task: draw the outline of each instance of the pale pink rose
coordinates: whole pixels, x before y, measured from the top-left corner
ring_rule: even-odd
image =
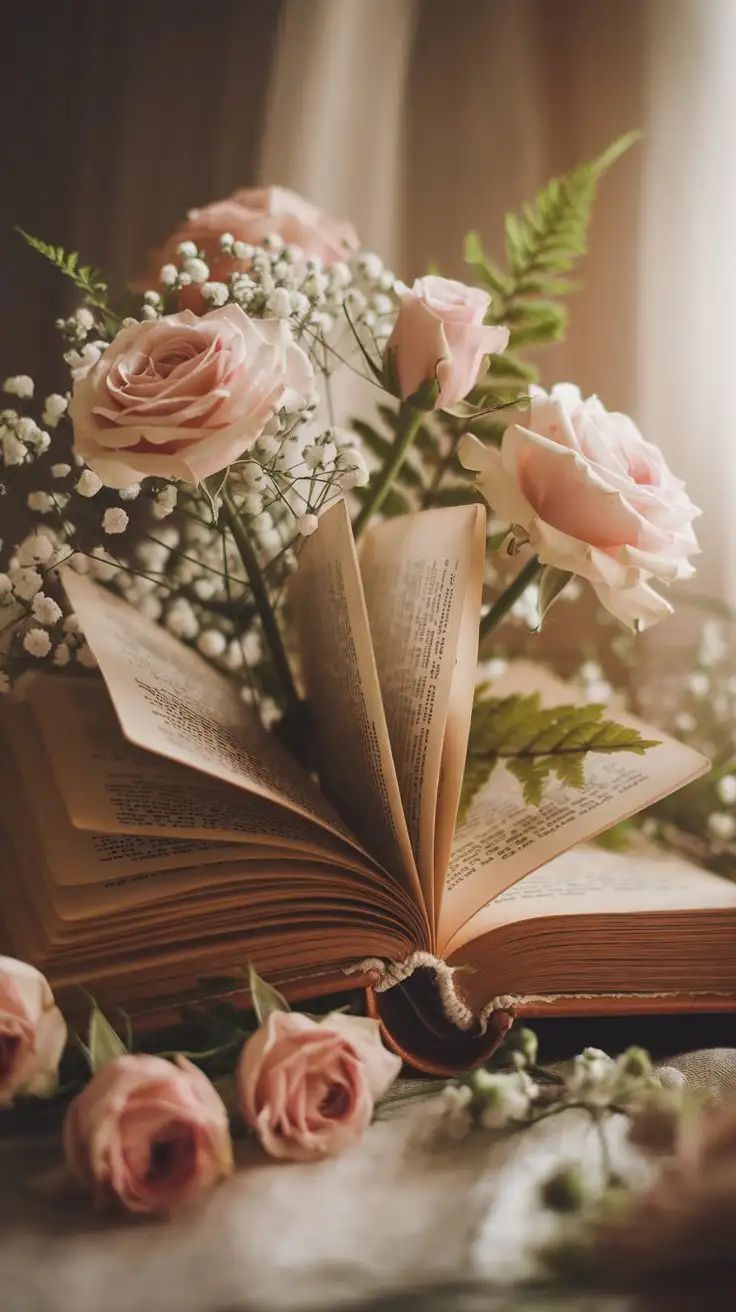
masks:
[[[299,247],[306,256],[320,258],[326,266],[348,258],[359,246],[358,236],[350,223],[332,218],[293,191],[277,186],[239,189],[228,198],[190,211],[186,220],[170,237],[152,259],[146,286],[157,286],[161,267],[166,263],[179,261],[177,250],[182,241],[194,241],[209,265],[211,280],[225,281],[232,273],[248,271],[250,260],[238,260],[222,251],[219,238],[229,232],[237,241],[260,248],[267,237],[280,236],[285,243]],[[198,288],[191,286],[182,292],[182,303],[199,311],[206,305]]]
[[[159,1056],[125,1055],[104,1064],[69,1107],[64,1128],[64,1147],[67,1160],[75,1176],[93,1190],[99,1202],[118,1200],[129,1212],[166,1213],[205,1194],[232,1171],[233,1162],[227,1110],[207,1076],[181,1056],[175,1065]]]
[[[76,380],[69,409],[74,425],[75,452],[83,457],[107,487],[120,488],[150,475],[194,483],[223,470],[253,444],[285,397],[306,399],[314,389],[314,373],[306,355],[294,342],[288,326],[280,319],[250,319],[239,306],[231,304],[200,317],[187,310],[122,329],[84,378]]]
[[[437,276],[427,276],[415,281],[411,290],[403,294],[397,319],[387,346],[387,353],[397,380],[402,399],[408,399],[425,384],[437,380],[440,390],[433,409],[440,409],[453,405],[467,396],[485,370],[487,356],[503,352],[508,344],[509,332],[505,327],[485,326],[483,322],[490,303],[490,296],[480,289]]]
[[[466,468],[477,471],[479,488],[497,516],[524,531],[540,562],[588,579],[602,604],[616,617],[631,627],[643,628],[672,612],[672,607],[648,583],[652,579],[666,584],[690,577],[695,571],[687,558],[699,551],[691,521],[700,513],[687,495],[683,482],[672,474],[658,448],[645,441],[630,417],[607,412],[596,396],[583,400],[577,387],[562,383],[549,394],[534,388],[527,422],[508,426],[499,449],[488,447],[469,434],[461,441],[459,456]]]
[[[55,1091],[58,1081],[58,1067],[66,1042],[67,1028],[45,977],[32,965],[7,957],[0,957],[0,1107],[8,1107],[19,1092],[46,1097]]]
[[[298,1013],[274,1012],[246,1043],[240,1056],[237,1073],[241,1107],[246,1123],[255,1130],[265,1151],[274,1157],[305,1161],[336,1155],[361,1137],[372,1118],[374,1101],[385,1093],[400,1071],[401,1061],[382,1046],[377,1021],[334,1013],[319,1022]]]

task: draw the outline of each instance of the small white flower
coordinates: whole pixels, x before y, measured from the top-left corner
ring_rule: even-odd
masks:
[[[8,675],[4,672],[0,670],[0,696],[8,694],[10,691],[10,681]]]
[[[241,504],[243,513],[250,516],[260,516],[263,511],[263,497],[257,492],[246,493],[242,500]]]
[[[84,643],[76,652],[76,659],[84,668],[95,669],[97,666],[97,660],[88,644]]]
[[[273,316],[284,319],[288,318],[291,312],[291,294],[284,288],[278,287],[268,296],[266,304],[268,310]]]
[[[103,485],[102,481],[96,473],[90,469],[86,469],[81,475],[76,485],[76,490],[78,494],[84,497],[90,498],[96,495],[101,489]]]
[[[161,303],[161,296],[159,292],[153,289],[144,291],[143,298],[144,303],[158,307]]]
[[[356,261],[357,266],[360,272],[370,281],[378,281],[383,271],[383,262],[377,254],[369,252],[361,252]]]
[[[159,318],[157,310],[154,306],[147,304],[142,306],[141,315],[141,320],[147,322],[151,322]]]
[[[313,444],[305,446],[302,453],[302,457],[308,469],[313,470],[321,468],[325,463],[325,452],[324,447]]]
[[[689,691],[698,699],[704,698],[710,690],[711,685],[709,676],[701,671],[695,671],[689,676],[688,683]]]
[[[239,470],[240,476],[244,486],[252,491],[256,491],[263,485],[265,478],[264,472],[261,466],[255,461],[247,461]]]
[[[71,653],[68,643],[62,641],[57,646],[54,652],[53,659],[55,664],[61,667],[66,666],[69,662]]]
[[[259,708],[261,720],[266,728],[271,728],[280,718],[280,711],[276,702],[272,698],[264,697],[261,701]]]
[[[32,511],[41,514],[49,513],[54,507],[54,502],[47,492],[37,491],[29,494],[27,498],[27,506]]]
[[[235,236],[231,233],[227,232],[220,235],[219,241],[221,249],[226,252],[229,252],[235,243]]]
[[[159,520],[167,518],[174,510],[176,506],[178,493],[176,488],[173,484],[169,484],[158,493],[154,502],[151,507],[154,517]]]
[[[731,774],[723,776],[717,783],[716,790],[719,798],[723,804],[729,806],[736,803],[736,775]]]
[[[159,276],[162,283],[167,286],[172,286],[176,283],[179,276],[178,270],[174,264],[168,263],[161,267]]]
[[[355,487],[366,487],[370,480],[370,476],[368,470],[364,467],[355,467],[346,471],[340,478],[340,486],[344,491],[348,491]]]
[[[697,728],[697,721],[695,717],[691,712],[683,710],[677,713],[674,721],[676,729],[683,734],[690,734]]]
[[[196,644],[198,649],[203,656],[210,658],[217,658],[223,655],[227,647],[227,641],[224,634],[217,630],[210,629],[200,633]]]
[[[731,814],[724,812],[713,812],[708,818],[707,824],[710,831],[715,838],[722,841],[727,842],[734,838],[736,834],[736,818]]]
[[[479,663],[476,672],[476,682],[482,683],[487,681],[492,683],[504,676],[508,669],[508,662],[505,658],[499,657],[495,657]]]
[[[8,429],[5,429],[2,435],[2,446],[3,460],[6,466],[11,466],[23,464],[26,458],[26,449],[23,443],[19,441],[16,435]]]
[[[586,682],[596,681],[600,679],[602,675],[602,671],[598,662],[591,660],[587,660],[581,667],[579,673],[581,679]]]
[[[54,479],[63,479],[71,473],[71,465],[61,462],[51,466],[51,474]]]
[[[75,634],[80,632],[80,622],[78,616],[73,613],[65,617],[62,627],[64,632],[71,634]]]
[[[319,525],[318,517],[310,512],[297,517],[296,526],[298,533],[304,536],[311,536],[317,529]]]
[[[118,490],[118,495],[122,501],[132,501],[138,498],[141,491],[141,485],[138,483],[132,483]]]
[[[528,1114],[532,1102],[538,1095],[538,1085],[523,1071],[512,1074],[496,1074],[479,1069],[472,1078],[472,1085],[475,1095],[484,1102],[479,1115],[480,1124],[489,1129],[501,1129],[516,1121],[524,1119]]]
[[[51,598],[47,596],[42,592],[38,592],[33,598],[32,609],[32,613],[35,619],[40,623],[47,626],[52,626],[58,622],[62,617],[62,611],[58,604]]]
[[[254,247],[250,244],[239,241],[233,241],[232,246],[232,253],[236,260],[245,261],[253,257],[254,253]]]
[[[188,275],[192,282],[198,284],[205,283],[209,278],[210,271],[208,266],[201,258],[191,258],[186,260],[184,271]]]
[[[227,302],[229,298],[229,291],[228,287],[225,283],[218,281],[206,281],[202,287],[202,294],[209,304],[216,308],[224,306]]]
[[[89,308],[82,306],[77,309],[74,316],[80,328],[86,332],[90,332],[94,326],[95,322],[94,316],[92,312]]]
[[[185,240],[180,243],[177,248],[177,253],[184,259],[196,258],[198,255],[198,249],[195,243],[190,240]]]
[[[308,297],[300,291],[294,291],[290,293],[290,301],[291,313],[301,319],[309,312],[310,304]]]
[[[14,395],[22,399],[31,399],[34,394],[34,381],[29,375],[17,375],[6,378],[2,384],[2,390],[9,395]]]
[[[0,604],[3,604],[10,599],[13,590],[13,586],[10,578],[7,573],[0,573]]]
[[[36,628],[32,628],[25,635],[23,641],[23,647],[26,652],[33,657],[41,659],[47,656],[51,650],[52,645],[51,640],[48,634],[44,629]]]
[[[53,553],[54,548],[51,539],[42,533],[28,535],[20,544],[17,549],[17,554],[20,565],[24,567],[47,562]]]
[[[178,598],[169,606],[165,616],[166,627],[176,636],[185,640],[193,640],[198,635],[200,626],[193,609],[186,599]]]
[[[124,533],[129,523],[129,518],[126,512],[120,507],[110,507],[105,511],[102,521],[102,527],[104,532],[111,535]]]
[[[180,287],[185,287],[190,285],[192,281],[191,275],[187,271],[182,271],[178,276],[178,280]]]

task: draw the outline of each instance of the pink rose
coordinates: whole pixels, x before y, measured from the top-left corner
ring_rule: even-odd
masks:
[[[630,417],[607,412],[596,396],[583,401],[578,388],[564,383],[549,394],[534,388],[528,422],[507,427],[499,450],[486,446],[469,434],[462,441],[459,453],[462,464],[478,472],[478,486],[498,517],[523,530],[540,562],[588,579],[602,604],[615,616],[631,627],[643,628],[670,613],[673,607],[648,585],[651,578],[665,584],[690,577],[695,572],[687,557],[699,551],[691,521],[700,514],[656,447],[644,440]]]
[[[264,1149],[274,1157],[305,1161],[336,1155],[361,1137],[372,1118],[374,1100],[383,1095],[400,1071],[401,1061],[382,1046],[377,1021],[334,1013],[319,1023],[299,1013],[274,1012],[246,1043],[240,1056],[237,1074],[241,1105],[245,1122],[255,1130]]]
[[[64,1129],[64,1149],[70,1167],[79,1180],[91,1187],[100,1201],[115,1197],[129,1212],[164,1213],[205,1193],[231,1172],[233,1164],[227,1110],[207,1076],[181,1056],[176,1065],[156,1055],[125,1055],[105,1064],[69,1106]]]
[[[359,247],[358,236],[350,223],[331,218],[295,192],[279,187],[239,189],[226,199],[190,211],[187,219],[167,240],[152,262],[147,285],[157,286],[161,267],[168,262],[176,262],[178,246],[184,241],[193,241],[207,260],[212,280],[224,281],[233,273],[247,271],[250,261],[236,259],[220,250],[220,237],[228,232],[239,242],[258,247],[262,246],[266,237],[280,236],[284,242],[301,248],[306,256],[319,258],[327,265],[343,260]],[[184,290],[181,301],[194,309],[203,309],[204,301],[198,288],[191,287]]]
[[[428,276],[415,281],[412,290],[403,294],[397,319],[387,346],[387,352],[397,379],[402,399],[408,399],[425,384],[437,379],[439,392],[433,408],[440,409],[453,405],[467,396],[485,370],[487,356],[503,352],[508,344],[509,332],[505,327],[484,326],[483,322],[490,303],[489,294],[456,281],[434,276]]]
[[[67,1027],[56,1005],[48,982],[35,967],[9,957],[0,957],[0,1108],[11,1105],[16,1094],[23,1092],[46,1097],[55,1091],[58,1081],[58,1066],[66,1043]]]
[[[74,423],[75,448],[108,487],[120,488],[149,475],[195,483],[224,469],[252,445],[289,391],[304,399],[314,390],[314,374],[306,354],[294,343],[288,326],[280,319],[251,320],[239,306],[231,304],[198,318],[190,310],[123,328],[85,376],[75,381],[69,412]]]

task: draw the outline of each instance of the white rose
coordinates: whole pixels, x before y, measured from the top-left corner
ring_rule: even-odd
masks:
[[[461,463],[478,473],[478,486],[498,517],[523,530],[540,562],[588,579],[602,604],[627,626],[643,628],[672,612],[672,606],[648,585],[651,578],[665,584],[691,577],[695,570],[687,558],[699,550],[691,521],[700,513],[686,493],[683,482],[673,475],[657,447],[645,441],[630,417],[607,412],[596,396],[583,400],[578,387],[562,383],[549,393],[533,388],[528,423],[508,426],[499,449],[489,448],[468,434],[459,446]]]

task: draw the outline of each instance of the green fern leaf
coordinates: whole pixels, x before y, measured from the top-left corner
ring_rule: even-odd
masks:
[[[17,227],[16,229],[30,247],[52,263],[58,270],[71,279],[77,288],[83,295],[86,302],[102,311],[107,326],[114,329],[118,322],[118,316],[114,315],[108,305],[108,287],[101,273],[91,266],[80,266],[78,252],[66,252],[63,247],[51,245]]]
[[[471,726],[460,810],[462,816],[501,759],[521,785],[525,801],[531,805],[539,805],[546,784],[552,775],[568,787],[584,788],[584,760],[589,752],[610,754],[625,751],[640,755],[657,744],[656,740],[644,739],[637,729],[603,718],[604,706],[595,704],[542,707],[539,693],[497,699],[489,695],[490,685],[483,685],[477,689]]]

